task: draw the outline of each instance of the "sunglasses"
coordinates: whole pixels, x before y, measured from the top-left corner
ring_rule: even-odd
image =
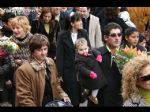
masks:
[[[122,36],[122,33],[116,33],[118,34],[115,33],[113,33],[108,36],[115,37],[117,36],[120,37]]]
[[[148,74],[148,75],[140,77],[140,79],[139,77],[140,81],[149,81],[150,79],[150,74]]]

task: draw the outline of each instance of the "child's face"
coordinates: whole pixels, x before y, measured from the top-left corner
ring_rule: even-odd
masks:
[[[79,46],[78,51],[77,49],[78,54],[87,56],[88,52],[88,50],[89,50],[87,45],[81,45],[83,46]]]
[[[132,46],[136,46],[138,44],[139,38],[139,33],[138,32],[134,32],[130,35],[128,35],[130,36],[126,38],[128,44]]]

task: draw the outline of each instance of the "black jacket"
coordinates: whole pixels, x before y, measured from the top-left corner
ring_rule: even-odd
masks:
[[[46,32],[43,21],[41,20],[34,20],[33,22],[32,20],[32,25],[31,32],[32,34],[39,33],[44,35],[47,36],[48,39],[50,43],[49,53],[48,51],[49,56],[55,57],[56,53],[56,47],[58,32],[60,31],[60,27],[58,21],[54,20],[49,23],[50,24],[50,28],[48,29],[50,29],[49,33]],[[55,54],[50,54],[53,53]]]
[[[99,89],[105,86],[106,84],[106,80],[102,71],[99,64],[97,63],[99,63],[96,59],[97,56],[100,55],[100,52],[97,51],[97,53],[94,49],[93,53],[91,50],[89,53],[91,55],[87,56],[84,56],[77,54],[76,55],[75,61],[77,76],[79,80],[79,81],[84,88],[89,89],[93,89],[91,90],[98,89]],[[90,73],[91,71],[95,72],[97,74],[97,78],[95,79],[90,78]]]
[[[13,73],[14,75],[13,71],[14,73],[13,68],[11,65],[10,59],[8,55],[7,57],[3,58],[0,58],[0,88],[3,88],[5,81],[11,80],[12,82],[13,80]]]
[[[100,90],[102,91],[99,91],[98,95],[98,99],[101,103],[100,102],[100,106],[122,106],[123,100],[122,102],[121,91],[121,84],[122,76],[119,71],[115,62],[113,60],[112,63],[112,67],[111,64],[111,53],[107,50],[106,46],[101,47],[96,49],[99,50],[101,52],[103,59],[102,63],[100,65],[105,76],[108,83],[108,85],[104,88]]]

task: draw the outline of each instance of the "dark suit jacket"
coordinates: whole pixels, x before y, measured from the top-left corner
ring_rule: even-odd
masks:
[[[105,76],[108,83],[108,85],[104,88],[100,90],[102,91],[99,91],[98,97],[100,104],[100,106],[122,106],[121,88],[121,77],[122,77],[119,71],[115,62],[113,60],[112,63],[112,67],[111,64],[111,53],[107,50],[106,46],[104,46],[97,49],[97,51],[98,49],[101,53],[103,60],[101,64],[100,65]]]

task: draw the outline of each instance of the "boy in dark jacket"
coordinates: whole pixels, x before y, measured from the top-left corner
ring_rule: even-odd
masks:
[[[106,81],[102,71],[98,63],[100,63],[102,62],[102,58],[101,53],[95,50],[89,50],[89,48],[87,44],[87,41],[83,38],[81,38],[77,40],[75,44],[76,52],[76,56],[75,61],[76,69],[78,77],[78,79],[81,85],[86,90],[91,91],[91,95],[90,93],[89,98],[94,104],[98,104],[97,96],[99,89],[105,86],[106,85]]]

